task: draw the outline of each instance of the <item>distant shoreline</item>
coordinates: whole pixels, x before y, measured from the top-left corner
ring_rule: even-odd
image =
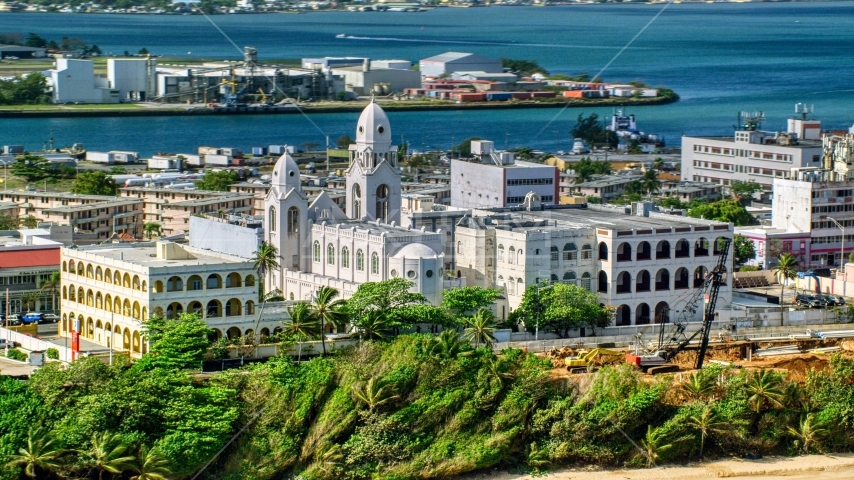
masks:
[[[236,109],[228,109],[221,107],[210,109],[202,107],[188,108],[174,107],[140,108],[134,105],[127,109],[116,108],[110,109],[62,109],[61,105],[54,108],[47,107],[30,110],[9,108],[0,108],[0,119],[23,118],[81,118],[114,117],[192,116],[231,115],[259,115],[296,114],[301,113],[295,108],[265,109],[261,107],[247,107]],[[509,102],[421,105],[381,104],[386,111],[395,112],[419,111],[488,110],[536,109],[541,108],[581,108],[610,106],[614,107],[664,105],[678,101],[678,95],[671,97],[659,97],[647,99],[610,99],[561,102]],[[307,114],[346,113],[361,112],[367,103],[361,102],[348,102],[348,105],[302,105],[302,111]]]
[[[569,6],[614,5],[661,5],[669,2],[665,0],[632,2],[618,2],[614,1],[598,2],[568,2],[544,4],[506,4],[486,5],[482,4],[472,5],[433,5],[423,6],[423,10],[416,12],[356,11],[344,9],[316,9],[277,11],[266,11],[212,12],[207,15],[258,15],[328,13],[332,12],[351,13],[370,13],[374,14],[383,13],[420,13],[441,8],[478,8],[501,7],[546,7]],[[687,1],[677,0],[672,3],[683,4],[727,4],[750,3],[841,3],[849,0],[697,0]],[[25,13],[103,15],[165,15],[184,16],[201,15],[200,13],[144,12],[73,12],[51,11],[3,11],[2,13]],[[383,4],[371,4],[371,6]]]

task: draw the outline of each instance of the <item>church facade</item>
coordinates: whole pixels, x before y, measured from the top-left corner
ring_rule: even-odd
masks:
[[[330,286],[339,290],[344,298],[351,296],[361,283],[381,281],[401,277],[414,282],[413,291],[424,294],[434,305],[440,301],[444,274],[443,232],[400,226],[401,198],[401,173],[398,167],[396,149],[392,147],[390,122],[382,108],[372,102],[361,113],[356,130],[356,143],[350,146],[348,168],[346,172],[346,213],[323,192],[311,202],[301,186],[298,165],[288,153],[279,159],[273,171],[271,187],[265,200],[265,240],[277,248],[280,256],[280,270],[267,276],[267,290],[280,289],[287,300],[307,300],[320,286]]]

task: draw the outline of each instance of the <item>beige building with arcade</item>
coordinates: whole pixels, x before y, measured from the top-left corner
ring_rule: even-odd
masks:
[[[60,336],[69,336],[77,320],[81,337],[105,347],[128,352],[131,357],[139,357],[147,351],[142,322],[152,316],[176,317],[182,313],[198,313],[213,331],[215,336],[233,338],[258,332],[261,336],[269,336],[280,324],[279,319],[266,318],[259,323],[257,308],[258,283],[257,274],[250,260],[165,241],[150,243],[111,244],[61,249],[62,288]]]

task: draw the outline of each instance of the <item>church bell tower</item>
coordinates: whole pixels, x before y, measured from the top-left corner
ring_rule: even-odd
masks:
[[[346,172],[346,186],[347,190],[346,213],[349,218],[354,219],[380,220],[384,223],[400,224],[401,192],[401,176],[398,166],[397,151],[391,146],[391,131],[388,117],[380,106],[373,101],[361,113],[357,126],[356,143],[350,146],[349,157],[349,166]]]

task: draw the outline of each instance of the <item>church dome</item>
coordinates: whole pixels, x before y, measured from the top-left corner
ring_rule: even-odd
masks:
[[[394,254],[391,258],[407,258],[411,259],[418,258],[434,258],[438,255],[434,250],[425,244],[417,243],[412,243],[403,247]]]
[[[387,116],[383,109],[373,101],[362,111],[357,125],[356,140],[357,144],[361,144],[374,145],[374,151],[388,149],[391,145],[391,133],[390,124]]]
[[[285,153],[280,157],[275,166],[273,171],[272,184],[276,186],[298,188],[300,185],[300,174],[298,166],[295,160],[287,153]]]

